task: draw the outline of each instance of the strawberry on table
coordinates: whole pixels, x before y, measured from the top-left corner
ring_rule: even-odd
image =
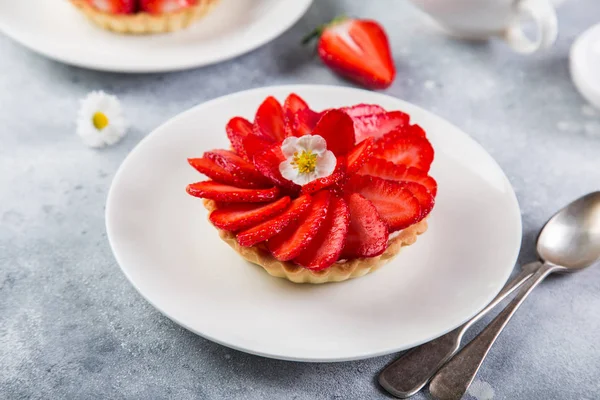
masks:
[[[178,11],[186,8],[196,4],[196,0],[139,0],[140,8],[143,11],[154,14],[160,14]]]
[[[136,10],[136,0],[88,0],[88,3],[95,8],[101,11],[112,14],[133,14]]]
[[[347,18],[336,18],[332,22],[317,29],[304,39],[305,44],[314,38],[320,36],[318,43],[318,53],[323,62],[335,72],[368,88],[375,89],[385,89],[392,84],[396,73],[387,36],[384,30],[378,22],[370,20]]]
[[[379,215],[374,205],[368,200],[357,192],[348,197],[348,203],[350,214],[350,223],[346,242],[342,254],[342,258],[349,259],[359,257],[372,257],[377,256],[383,253],[387,246],[389,234],[387,225]]]

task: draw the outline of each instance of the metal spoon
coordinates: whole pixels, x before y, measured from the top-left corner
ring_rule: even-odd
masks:
[[[537,253],[544,262],[505,309],[474,339],[445,365],[439,371],[432,380],[429,388],[432,396],[439,400],[460,400],[465,393],[473,380],[491,347],[496,339],[518,308],[531,292],[545,277],[555,272],[573,272],[590,266],[600,259],[600,192],[594,192],[576,200],[553,216],[546,224],[540,233],[537,243]]]

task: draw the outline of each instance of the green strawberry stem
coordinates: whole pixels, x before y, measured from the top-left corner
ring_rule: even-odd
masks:
[[[305,36],[303,38],[301,42],[302,45],[306,45],[315,39],[319,38],[321,36],[325,29],[343,22],[349,18],[345,15],[341,15],[334,18],[327,23],[321,25],[316,28]]]

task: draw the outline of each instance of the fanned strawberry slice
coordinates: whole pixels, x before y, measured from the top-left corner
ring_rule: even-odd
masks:
[[[376,141],[375,149],[377,153],[378,152],[382,151],[384,148],[406,136],[409,136],[413,135],[417,136],[426,137],[426,133],[420,126],[415,124],[416,125],[409,125],[401,126],[383,136]]]
[[[296,263],[312,270],[321,270],[330,266],[338,260],[346,241],[350,219],[349,207],[343,199],[338,197],[334,196],[330,202],[327,218],[310,244],[299,256],[294,259]],[[387,235],[387,227],[383,226]]]
[[[270,141],[253,134],[250,134],[243,139],[243,147],[246,155],[249,161],[253,162],[255,156],[260,153],[273,146],[273,143]]]
[[[403,164],[408,166],[415,167],[427,173],[434,158],[434,151],[430,143],[425,137],[414,135],[406,135],[398,138],[397,140],[386,142],[378,156],[379,157],[397,164]]]
[[[374,157],[360,169],[359,173],[363,175],[370,175],[392,180],[414,182],[418,183],[426,187],[431,194],[431,195],[435,197],[437,192],[437,184],[435,180],[424,172],[416,168],[400,164],[400,165],[378,158]]]
[[[369,137],[380,138],[388,133],[408,124],[410,119],[409,115],[399,111],[394,111],[369,115],[365,115],[353,118],[356,138],[356,142],[358,143]]]
[[[186,192],[192,196],[219,201],[236,203],[245,202],[266,202],[278,198],[279,194],[279,189],[275,187],[267,189],[248,189],[240,188],[211,181],[204,181],[187,185]]]
[[[311,203],[311,195],[304,195],[293,200],[289,207],[281,214],[271,219],[265,221],[255,226],[237,234],[236,238],[239,244],[245,247],[249,247],[267,240],[279,233],[289,225],[294,223],[305,213],[309,210]]]
[[[271,140],[277,142],[284,140],[285,136],[284,118],[283,109],[280,103],[273,97],[270,96],[259,106],[256,114],[253,129],[255,134],[267,140]]]
[[[88,0],[88,3],[93,7],[103,12],[111,14],[131,14],[135,13],[136,9],[136,0],[112,0],[96,1]],[[156,0],[143,0],[142,3],[157,2]]]
[[[198,158],[188,159],[189,164],[201,173],[214,180],[215,181],[226,184],[243,188],[251,188],[268,187],[272,185],[264,185],[262,181],[258,182],[248,180],[240,179],[207,158]]]
[[[281,174],[279,167],[280,163],[285,160],[280,147],[276,145],[269,148],[254,156],[253,160],[256,168],[261,174],[277,185],[295,192],[300,191],[300,186],[284,178]]]
[[[418,200],[421,208],[421,214],[419,218],[419,221],[425,218],[431,211],[435,203],[435,200],[433,196],[426,187],[418,183],[414,182],[402,182],[403,186],[409,190]]]
[[[347,158],[347,172],[349,175],[356,172],[372,157],[373,153],[373,147],[374,139],[370,137],[360,143],[356,146],[348,153]]]
[[[295,115],[300,111],[309,109],[308,105],[301,97],[294,93],[290,93],[284,102],[283,109],[284,115],[285,129],[286,137],[290,136],[294,136],[294,123]]]
[[[342,156],[341,161],[339,158],[336,167],[332,174],[326,177],[317,179],[308,183],[308,184],[302,186],[302,193],[313,193],[325,188],[332,186],[342,181],[346,177],[345,168],[345,163]]]
[[[243,143],[244,139],[249,135],[252,135],[253,131],[252,124],[247,120],[241,117],[235,117],[230,120],[226,126],[226,132],[232,146],[235,151],[241,156],[250,161],[251,160],[246,153]]]
[[[210,215],[209,220],[218,228],[229,231],[237,231],[249,228],[270,218],[279,214],[289,206],[291,199],[287,196],[266,205],[246,204],[236,204],[215,210]]]
[[[349,193],[357,192],[373,203],[382,219],[387,223],[390,233],[407,227],[417,222],[421,215],[421,208],[418,199],[401,183],[368,175],[354,175],[347,184],[346,189]]]
[[[308,212],[295,224],[289,226],[280,233],[273,237],[267,242],[267,246],[276,259],[282,261],[286,261],[291,260],[299,255],[310,243],[313,240],[326,218],[331,195],[329,191],[321,191],[313,196],[311,206]]]
[[[362,103],[364,104],[359,104],[352,106],[347,107],[343,107],[340,109],[353,118],[365,116],[385,113],[386,111],[384,108],[378,105],[370,104],[366,104]]]
[[[339,110],[334,109],[327,112],[323,115],[311,134],[321,136],[327,141],[327,149],[331,151],[337,156],[343,156],[354,148],[355,142],[354,124],[352,119],[345,113]]]
[[[362,257],[374,257],[383,253],[387,247],[389,235],[387,225],[379,215],[374,205],[368,200],[358,193],[354,193],[348,199],[348,204],[350,212],[350,224],[346,241],[341,257],[347,259]]]
[[[318,113],[310,109],[305,109],[297,112],[294,117],[293,128],[293,132],[294,136],[300,137],[309,134],[311,134],[314,129],[319,121],[323,113]]]
[[[205,153],[204,157],[209,159],[232,174],[239,180],[246,180],[254,182],[258,185],[269,186],[269,183],[261,173],[257,171],[254,165],[248,162],[233,152],[226,150],[217,149]]]

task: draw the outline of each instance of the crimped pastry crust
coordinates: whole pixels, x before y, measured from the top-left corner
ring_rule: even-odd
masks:
[[[88,4],[85,0],[69,0],[95,24],[105,29],[115,32],[126,34],[148,34],[170,32],[183,29],[202,17],[207,13],[217,4],[219,0],[201,0],[195,5],[179,11],[157,15],[141,12],[133,14],[112,14],[101,11]]]
[[[395,257],[404,246],[408,246],[416,242],[417,236],[424,233],[428,227],[426,219],[403,230],[396,236],[390,239],[388,248],[380,256],[368,258],[360,258],[338,262],[325,270],[313,271],[289,262],[283,262],[276,259],[263,246],[243,247],[238,243],[233,233],[216,228],[222,240],[228,244],[247,261],[262,266],[271,276],[287,279],[296,283],[307,283],[318,284],[330,282],[338,282],[362,276],[377,269]],[[215,203],[210,200],[204,200],[205,207],[211,212],[216,208]]]

